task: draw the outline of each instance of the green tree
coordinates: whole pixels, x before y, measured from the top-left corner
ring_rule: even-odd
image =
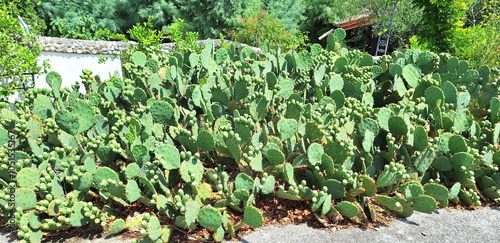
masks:
[[[33,13],[35,9],[26,7],[24,3],[16,6],[14,3],[5,4],[3,1],[0,6],[0,80],[3,84],[0,87],[0,100],[4,101],[16,91],[30,85],[31,74],[37,74],[43,71],[46,64],[39,66],[36,59],[42,50],[36,41],[34,34],[27,34],[20,24],[18,17],[22,10]],[[34,28],[31,30],[35,33],[42,29],[43,24],[39,24],[35,15],[27,19],[28,23],[33,24]]]
[[[116,18],[116,10],[119,0],[42,0],[40,5],[37,8],[39,14],[43,16],[48,27],[45,34],[50,36],[71,38],[88,39],[95,39],[96,33],[100,30],[108,30],[113,33],[124,33],[122,21]]]
[[[472,0],[456,0],[452,1],[446,0],[411,0],[418,7],[422,8],[423,12],[421,22],[421,26],[417,41],[422,46],[426,47],[426,49],[436,52],[448,52],[453,53],[452,46],[453,48],[453,36],[456,31],[463,26],[464,22],[463,22],[468,6],[467,4],[472,2]]]
[[[175,1],[161,0],[152,1],[150,0],[120,0],[116,3],[115,16],[115,22],[120,27],[121,33],[124,33],[131,28],[137,23],[147,22],[149,17],[151,16],[152,27],[157,30],[161,30],[162,27],[171,24],[175,18],[181,17],[179,14],[179,7]]]
[[[37,13],[35,6],[41,3],[40,2],[36,2],[32,0],[0,0],[0,7],[7,7],[3,10],[11,16],[15,17],[19,16],[29,25],[32,32],[35,33],[40,33],[42,32],[47,28],[43,20]]]

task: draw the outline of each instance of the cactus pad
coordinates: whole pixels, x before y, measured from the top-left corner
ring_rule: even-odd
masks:
[[[111,234],[116,234],[120,232],[125,229],[125,221],[122,219],[118,219],[114,221],[109,225],[108,232]]]
[[[258,209],[252,206],[247,206],[244,211],[244,217],[243,222],[252,227],[257,228],[262,226],[264,220],[262,215]]]
[[[436,202],[431,196],[425,195],[421,195],[417,197],[416,197],[413,202],[413,206],[414,210],[426,213],[431,213],[435,211],[437,207]]]
[[[335,207],[339,212],[343,216],[347,218],[351,218],[356,216],[359,212],[359,208],[353,203],[347,201],[343,201],[335,205]]]
[[[198,222],[199,222],[201,226],[214,230],[218,229],[221,225],[223,219],[221,214],[217,209],[212,207],[213,206],[205,206],[199,211],[198,216]]]

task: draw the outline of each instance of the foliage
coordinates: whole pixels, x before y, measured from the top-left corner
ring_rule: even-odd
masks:
[[[193,51],[199,53],[203,47],[197,45],[198,37],[198,32],[185,31],[185,21],[182,19],[177,19],[176,21],[164,29],[163,33],[167,35],[170,40],[176,43],[175,50],[176,51],[184,53]]]
[[[500,26],[500,18],[498,15],[498,1],[485,1],[479,0],[472,3],[467,14],[468,18],[464,20],[466,24],[462,27],[456,27],[448,38],[451,46],[451,53],[458,57],[469,61],[472,67],[479,68],[484,65],[494,67],[498,67],[499,63],[499,57],[498,59],[500,37],[497,30]],[[421,37],[417,36],[410,39],[411,47],[415,49],[420,49],[431,50],[436,48],[431,43],[422,41]]]
[[[478,68],[484,65],[487,65],[493,67],[500,67],[500,32],[497,30],[500,29],[500,17],[498,10],[500,5],[498,0],[494,0],[487,3],[483,4],[481,9],[476,9],[477,13],[471,13],[469,16],[479,15],[476,17],[472,17],[470,23],[472,26],[465,28],[461,28],[457,30],[454,37],[453,48],[457,57],[470,61],[472,67]],[[478,20],[482,20],[479,23]]]
[[[423,9],[422,17],[421,30],[418,36],[418,43],[429,48],[429,50],[437,52],[453,52],[453,37],[455,32],[464,25],[463,19],[466,16],[467,4],[473,1],[471,0],[459,0],[455,1],[441,0],[411,0],[415,5]]]
[[[256,46],[259,46],[263,44],[270,44],[272,45],[277,44],[285,50],[297,48],[305,44],[306,37],[299,33],[290,33],[286,31],[282,23],[275,19],[264,10],[261,10],[256,16],[247,18],[240,18],[242,26],[237,28],[237,30],[232,32],[231,34],[237,41]]]
[[[391,31],[389,48],[392,50],[407,48],[410,43],[410,38],[416,35],[419,31],[420,23],[422,16],[422,9],[416,6],[410,1],[397,1],[397,6],[394,17]],[[369,3],[366,7],[371,16],[375,17],[375,24],[369,27],[374,31],[374,37],[376,37],[380,28],[380,24],[383,22],[389,23],[390,19],[390,15],[384,15],[385,5],[387,1],[380,1],[376,0],[374,1],[368,1]]]
[[[11,4],[9,5],[0,5],[0,79],[3,84],[0,87],[0,100],[4,101],[17,90],[32,86],[31,85],[32,74],[38,74],[45,70],[47,65],[44,61],[43,66],[39,66],[36,59],[40,53],[41,49],[36,41],[35,37],[31,34],[25,33],[18,20],[17,15],[13,15],[20,9]],[[28,11],[28,9],[23,8]]]
[[[64,38],[81,39],[86,40],[116,40],[127,41],[127,38],[122,34],[111,33],[109,29],[98,28],[97,24],[93,18],[86,16],[78,16],[73,19],[73,23],[66,22],[66,19],[55,19],[50,22],[51,28],[48,33],[51,37],[52,36]]]
[[[137,50],[140,51],[145,51],[148,53],[153,52],[153,48],[157,52],[159,51],[155,49],[162,49],[159,45],[161,41],[161,33],[158,31],[153,29],[152,17],[148,17],[147,22],[141,23],[143,24],[138,23],[132,28],[126,32],[130,35],[130,39],[137,41],[137,47],[131,51]]]
[[[172,227],[161,224],[167,218],[183,231],[203,227],[211,230],[214,241],[222,241],[225,236],[234,237],[241,226],[260,227],[264,219],[256,205],[261,201],[276,198],[306,202],[317,217],[328,222],[339,222],[342,218],[362,226],[378,220],[374,207],[381,207],[407,218],[415,211],[431,213],[439,206],[446,207],[449,202],[480,206],[482,197],[500,203],[500,129],[499,70],[482,67],[478,70],[470,69],[469,63],[445,53],[437,54],[428,51],[410,50],[381,57],[376,63],[370,55],[344,49],[337,42],[345,38],[345,32],[337,31],[328,37],[328,50],[316,44],[307,51],[281,53],[279,49],[268,48],[266,55],[258,56],[247,45],[218,49],[209,40],[201,53],[173,53],[169,56],[135,51],[125,60],[128,68],[124,79],[117,75],[107,80],[94,76],[91,70],[82,70],[81,78],[87,92],[81,94],[77,83],[70,88],[61,88],[62,78],[53,71],[46,76],[50,89],[35,89],[28,92],[26,100],[15,103],[16,110],[0,109],[0,209],[3,217],[13,220],[20,239],[40,241],[44,233],[76,227],[106,228],[111,232],[141,228],[142,242],[168,242]],[[120,212],[139,206],[147,208],[147,212],[130,219]],[[154,32],[141,32],[141,24],[135,32],[139,40],[151,40]],[[8,204],[13,194],[15,206]]]
[[[0,7],[6,7],[7,14],[14,17],[20,16],[30,27],[31,31],[34,33],[40,33],[42,32],[47,28],[43,20],[37,13],[35,7],[40,4],[40,2],[36,2],[32,0],[0,0]]]

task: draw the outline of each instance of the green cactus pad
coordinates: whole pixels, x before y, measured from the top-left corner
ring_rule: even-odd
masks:
[[[238,164],[241,158],[241,148],[236,139],[232,138],[229,138],[224,140],[230,153]]]
[[[436,183],[429,183],[424,186],[424,190],[426,195],[428,195],[434,198],[435,200],[440,202],[440,203],[443,207],[447,207],[448,206],[448,202],[449,194],[448,189],[444,186],[440,185]]]
[[[419,67],[414,64],[408,64],[403,68],[402,75],[407,82],[410,87],[415,88],[418,84],[418,82],[421,77],[421,71]]]
[[[463,152],[467,152],[467,146],[465,141],[463,137],[459,135],[454,135],[450,137],[448,141],[448,146],[450,153],[454,154],[456,153]]]
[[[197,141],[197,146],[202,149],[205,150],[210,151],[214,150],[215,146],[215,141],[213,136],[209,131],[203,130],[198,134]]]
[[[328,194],[332,195],[332,198],[335,199],[340,199],[344,197],[345,195],[345,188],[343,184],[339,181],[334,179],[330,179],[326,181],[325,180],[324,187],[325,185],[328,189]]]
[[[129,163],[131,164],[128,164],[126,169],[125,171],[125,175],[127,179],[132,179],[139,175],[140,171],[140,168],[138,164],[134,163]]]
[[[259,172],[262,171],[262,163],[263,157],[261,152],[260,151],[256,153],[255,153],[252,157],[249,163],[249,164],[253,171]]]
[[[174,109],[168,102],[159,100],[161,101],[155,101],[151,107],[151,114],[156,122],[161,123],[165,125],[176,125],[176,123],[174,115]]]
[[[132,54],[131,59],[135,65],[144,66],[146,64],[147,60],[147,58],[145,54],[141,52],[137,51]]]
[[[284,167],[284,169],[283,174],[285,179],[290,185],[294,185],[296,184],[294,180],[294,170],[292,165],[288,163],[286,163]]]
[[[432,164],[432,167],[440,171],[450,171],[452,168],[449,158],[444,156],[440,156],[436,158]]]
[[[180,158],[180,154],[178,150],[175,146],[166,144],[162,144],[162,145],[156,147],[155,150],[155,155],[156,157],[160,162],[164,169],[168,170],[172,170],[180,168],[181,159]]]
[[[297,121],[294,119],[282,119],[278,122],[277,127],[278,125],[278,130],[280,133],[281,140],[286,140],[293,136],[294,136],[297,131],[298,125]]]
[[[412,215],[414,211],[413,208],[412,203],[407,200],[406,200],[401,197],[402,198],[395,199],[400,203],[402,210],[399,214],[402,217],[408,217]]]
[[[159,219],[156,217],[158,216],[152,215],[148,223],[147,230],[148,235],[151,240],[157,240],[162,234],[163,233]]]
[[[181,177],[184,181],[188,183],[193,182],[200,183],[203,177],[204,169],[204,168],[201,162],[197,159],[192,158],[190,159],[182,162],[179,170]]]
[[[55,97],[55,98],[59,98],[60,97],[59,90],[61,86],[62,82],[62,78],[61,78],[60,74],[54,71],[50,71],[46,76],[46,81],[49,86],[50,86]]]
[[[260,179],[263,181],[261,189],[262,194],[267,195],[267,194],[271,194],[274,191],[276,182],[274,176],[270,175],[264,180],[265,179]]]
[[[111,147],[107,146],[100,146],[96,152],[97,158],[101,160],[102,164],[107,165],[109,165],[116,160],[117,156],[115,152],[113,152]]]
[[[222,224],[223,219],[221,213],[215,208],[209,205],[204,207],[199,211],[198,216],[198,222],[199,222],[201,226],[214,230],[218,229]]]
[[[23,168],[17,175],[16,179],[17,177],[18,186],[20,187],[24,187],[36,190],[35,184],[39,183],[40,181],[40,174],[37,169],[28,168]]]
[[[252,206],[247,206],[244,211],[244,217],[243,222],[252,227],[257,228],[262,226],[263,224],[264,219],[262,215],[258,209]]]
[[[407,200],[412,201],[417,197],[423,194],[424,193],[424,189],[421,185],[415,184],[410,184],[406,186],[405,192],[405,196]]]
[[[251,190],[252,186],[253,186],[254,182],[252,178],[246,174],[242,173],[241,173],[237,175],[235,179],[235,188],[236,190],[240,189]]]
[[[308,148],[307,153],[310,164],[314,166],[317,164],[321,163],[322,157],[323,153],[324,155],[324,150],[322,146],[321,145],[317,143],[312,143]]]
[[[37,201],[35,192],[31,189],[27,188],[19,188],[14,192],[15,198],[15,202],[16,208],[19,207],[23,210],[33,209],[36,205]]]
[[[90,173],[86,172],[80,177],[76,180],[75,180],[73,185],[74,189],[78,190],[79,191],[85,191],[90,189],[92,185],[93,179],[93,175]]]
[[[86,131],[93,127],[96,121],[96,117],[94,111],[94,110],[86,101],[80,100],[75,105],[72,112],[78,119],[79,127],[78,132],[81,133]]]
[[[362,145],[364,151],[369,152],[371,151],[374,139],[375,139],[375,137],[372,131],[368,130],[365,130],[365,132],[363,136],[363,140]]]
[[[444,94],[446,103],[450,103],[454,104],[458,101],[457,100],[458,93],[456,88],[451,82],[447,81],[445,82],[444,82],[442,86],[442,90]]]
[[[359,214],[359,208],[353,203],[347,201],[343,201],[335,205],[335,207],[339,212],[341,215],[347,218],[352,218]]]
[[[379,127],[376,121],[370,118],[365,118],[359,123],[358,128],[358,132],[359,130],[362,136],[364,132],[364,131],[369,130],[376,136],[379,132]]]
[[[426,131],[424,127],[419,126],[415,128],[414,135],[413,146],[415,150],[419,151],[423,151],[428,145],[428,136]]]
[[[391,63],[390,65],[389,63],[389,72],[394,78],[396,75],[400,76],[402,75],[403,69],[401,65],[395,63]]]
[[[188,225],[190,225],[195,224],[196,220],[197,216],[198,218],[198,213],[200,209],[200,206],[196,200],[190,200],[190,199],[186,202],[185,206],[186,210],[185,215],[185,220]]]
[[[322,217],[328,213],[332,208],[332,195],[328,195],[323,203],[319,216]]]
[[[425,173],[432,163],[435,157],[435,154],[432,149],[426,149],[418,155],[414,163],[415,164],[415,168],[418,172],[423,173]]]
[[[386,187],[391,186],[397,183],[398,182],[397,175],[389,170],[385,170],[381,172],[377,178],[376,185],[378,187]]]
[[[458,111],[454,119],[454,126],[457,132],[463,132],[469,130],[472,125],[473,125],[474,119],[472,115],[470,113],[468,109],[463,109]]]
[[[100,183],[101,181],[111,179],[111,180],[115,180],[117,182],[119,181],[119,177],[117,173],[110,168],[108,167],[102,167],[98,169],[94,175],[94,181],[97,187],[100,188],[101,188]]]
[[[406,135],[408,128],[406,123],[402,117],[398,116],[391,116],[388,121],[388,124],[390,132],[395,135],[399,136]]]
[[[147,157],[146,156],[148,155],[149,151],[147,147],[145,145],[141,144],[137,144],[131,147],[133,148],[131,150],[133,157],[135,160],[137,162],[141,164]]]
[[[395,199],[394,198],[382,195],[376,195],[375,198],[380,204],[381,205],[386,207],[390,210],[397,212],[402,212],[403,210],[401,203],[400,203]]]
[[[124,220],[122,219],[117,219],[113,221],[108,228],[108,232],[111,234],[116,234],[124,230],[126,225]]]
[[[78,133],[80,125],[79,120],[79,118],[75,115],[66,110],[61,110],[57,112],[55,116],[55,120],[57,124],[61,129],[69,134],[74,135]]]
[[[365,196],[371,197],[376,195],[377,190],[374,179],[366,175],[361,175],[356,178],[360,181],[361,185],[361,187],[365,189],[365,190],[363,194]]]
[[[421,195],[417,197],[416,197],[413,202],[413,206],[414,210],[426,213],[431,213],[435,211],[437,207],[437,205],[435,199],[430,196],[426,195]]]
[[[84,202],[77,202],[72,206],[71,210],[70,221],[71,226],[75,227],[79,227],[85,225],[87,225],[89,222],[89,218],[88,218],[84,216],[85,212],[83,209],[86,206]]]
[[[311,141],[320,141],[323,136],[321,129],[319,128],[317,123],[312,122],[308,122],[307,124],[306,122],[305,130],[307,137]]]
[[[270,163],[274,165],[282,164],[285,162],[285,158],[283,154],[280,150],[272,148],[267,150],[266,155]]]
[[[465,166],[467,170],[474,170],[476,169],[478,165],[474,158],[470,153],[464,152],[458,152],[453,155],[450,160],[452,167],[456,170],[460,170],[462,166]]]
[[[445,101],[445,97],[444,93],[440,88],[435,86],[430,86],[432,87],[427,88],[425,92],[425,101],[428,105],[430,109],[434,109],[436,107],[440,107],[444,105]]]

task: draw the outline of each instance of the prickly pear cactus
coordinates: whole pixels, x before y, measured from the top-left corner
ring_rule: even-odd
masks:
[[[51,89],[33,89],[25,92],[25,100],[16,102],[12,111],[6,106],[0,107],[0,216],[17,228],[20,240],[38,242],[45,234],[74,227],[104,228],[113,234],[142,226],[143,242],[168,242],[173,226],[165,225],[165,220],[186,231],[204,227],[212,233],[210,240],[220,241],[227,236],[233,237],[242,226],[259,227],[265,224],[260,202],[273,199],[303,201],[319,219],[335,222],[339,216],[361,225],[377,219],[377,209],[390,210],[405,218],[417,211],[429,213],[452,202],[480,206],[485,198],[500,203],[500,106],[498,86],[500,71],[494,68],[470,69],[468,63],[448,55],[416,50],[395,52],[376,61],[359,51],[349,51],[339,43],[345,38],[345,31],[339,28],[328,37],[326,50],[316,43],[309,51],[281,53],[277,48],[268,48],[265,55],[258,56],[247,46],[216,49],[210,40],[201,53],[151,53],[133,49],[124,56],[124,76],[115,75],[105,81],[85,68],[81,77],[87,93],[79,93],[79,83],[64,89],[60,75],[51,71],[46,78]],[[130,210],[141,207],[148,212],[132,222],[117,212]]]

